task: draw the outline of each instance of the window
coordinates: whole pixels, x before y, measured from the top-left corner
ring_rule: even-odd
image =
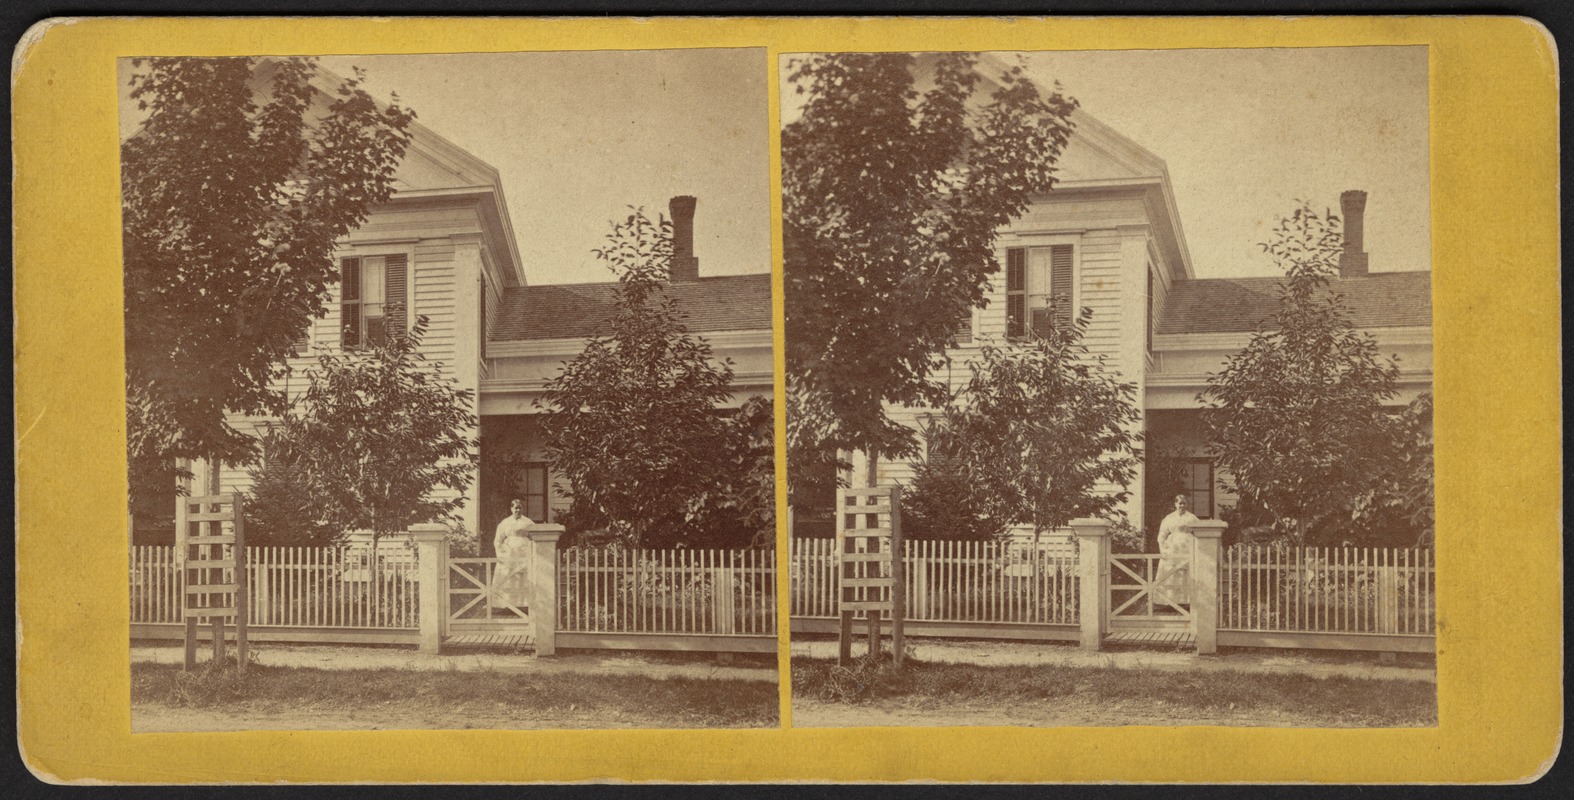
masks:
[[[1190,498],[1193,513],[1202,518],[1212,518],[1214,514],[1214,482],[1213,465],[1210,460],[1201,458],[1183,459],[1179,465],[1182,482],[1182,492]]]
[[[521,499],[525,502],[525,515],[535,522],[550,522],[548,518],[550,514],[547,464],[543,462],[526,463],[522,470],[522,490]]]
[[[969,310],[964,313],[955,335],[955,339],[956,343],[961,344],[970,343],[972,340],[972,330],[973,318],[972,311]]]
[[[1007,252],[1007,337],[1017,339],[1024,338],[1029,331],[1042,332],[1050,326],[1069,326],[1073,319],[1074,246],[1069,243],[1029,248],[1010,248]],[[1051,297],[1056,299],[1052,306]]]
[[[1148,263],[1146,269],[1146,305],[1147,309],[1145,323],[1145,338],[1147,351],[1151,353],[1153,349],[1154,303],[1154,276],[1152,264]]]
[[[487,306],[488,285],[483,275],[480,288],[479,321],[479,356],[481,360],[485,360],[488,331]]]
[[[408,257],[402,254],[344,258],[341,262],[341,308],[342,346],[347,349],[383,344],[389,335],[402,336],[406,329],[406,306]]]

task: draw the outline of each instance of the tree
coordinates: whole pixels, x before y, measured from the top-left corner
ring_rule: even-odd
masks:
[[[396,104],[381,108],[360,86],[361,74],[341,83],[325,105],[313,110],[314,60],[157,58],[139,60],[131,95],[147,118],[140,131],[122,144],[122,188],[126,346],[128,454],[134,508],[171,491],[174,459],[202,457],[241,464],[255,455],[255,441],[226,421],[229,414],[279,414],[286,399],[272,383],[311,321],[323,313],[326,290],[337,277],[333,243],[362,223],[369,209],[392,195],[394,172],[406,149],[413,113]]]
[[[604,530],[631,547],[700,546],[747,542],[753,533],[716,524],[716,513],[730,508],[757,531],[762,515],[762,469],[770,469],[757,433],[769,414],[769,404],[750,404],[731,421],[718,408],[730,397],[731,365],[715,359],[709,344],[688,332],[684,315],[665,289],[672,252],[671,225],[663,216],[653,220],[637,209],[609,232],[606,246],[595,253],[618,278],[614,310],[603,335],[596,337],[550,381],[542,401],[548,462],[567,482],[573,502],[563,524],[577,531]]]
[[[1433,541],[1435,533],[1435,476],[1433,454],[1433,399],[1431,393],[1423,393],[1390,419],[1393,434],[1389,462],[1378,481],[1357,497],[1353,510],[1355,539],[1385,545],[1427,546]]]
[[[805,98],[801,117],[785,127],[782,137],[784,258],[790,474],[816,474],[842,450],[864,450],[880,457],[906,457],[916,450],[915,432],[885,417],[885,403],[938,406],[945,402],[946,388],[932,376],[964,317],[983,302],[989,278],[1000,269],[993,248],[996,230],[1026,210],[1032,196],[1052,188],[1055,163],[1069,138],[1074,102],[1055,89],[1046,94],[1015,66],[1006,71],[988,98],[980,97],[976,54],[950,53],[934,58],[932,88],[916,88],[917,59],[901,53],[841,53],[810,56],[796,62],[788,77]]]
[[[746,542],[750,547],[765,548],[774,547],[776,494],[774,403],[770,397],[751,397],[737,411],[726,418],[722,449],[715,461],[715,485],[706,494],[698,519],[699,534],[695,541],[724,547]]]
[[[250,546],[324,546],[333,544],[344,532],[324,519],[323,504],[318,501],[309,466],[292,445],[298,433],[291,424],[293,417],[281,424],[269,426],[261,438],[259,463],[250,470],[251,484],[246,501],[246,539]]]
[[[1284,271],[1277,313],[1254,333],[1247,345],[1210,378],[1200,397],[1209,452],[1224,475],[1220,483],[1266,515],[1268,523],[1298,544],[1323,544],[1341,541],[1352,519],[1354,502],[1389,469],[1396,441],[1383,403],[1394,397],[1398,368],[1393,358],[1381,356],[1374,338],[1354,329],[1342,296],[1329,285],[1344,243],[1337,215],[1317,213],[1304,203],[1279,221],[1264,249]]]
[[[288,433],[288,451],[305,472],[323,519],[340,531],[365,530],[372,532],[373,553],[382,535],[407,529],[411,524],[440,521],[462,506],[475,464],[477,443],[468,435],[476,428],[473,393],[442,374],[419,350],[429,322],[423,315],[405,335],[390,335],[384,344],[357,351],[327,352],[318,355],[316,367],[307,371],[307,386],[295,408],[286,413],[280,430]]]
[[[931,458],[920,470],[914,489],[919,507],[950,501],[991,523],[1033,527],[1035,545],[1043,532],[1065,527],[1073,518],[1115,516],[1128,495],[1124,489],[1135,477],[1141,439],[1134,384],[1122,382],[1081,342],[1092,313],[1086,308],[1066,327],[1045,327],[1023,341],[985,342],[971,366],[970,382],[945,409],[940,424],[945,432],[931,441]],[[965,494],[932,501],[922,498],[937,486]]]

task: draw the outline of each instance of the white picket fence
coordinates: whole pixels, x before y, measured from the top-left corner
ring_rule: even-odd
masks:
[[[610,633],[740,635],[776,635],[775,558],[774,551],[698,549],[674,550],[574,548],[559,551],[557,631],[562,633]]]
[[[1436,627],[1433,551],[1419,549],[1242,545],[1229,548],[1220,569],[1219,631],[1270,631],[1411,636],[1432,636]]]
[[[510,590],[493,585],[496,559],[447,557],[446,543],[437,542],[430,551],[397,544],[381,546],[374,588],[370,547],[309,548],[248,547],[249,624],[252,637],[261,640],[400,643],[420,644],[422,632],[420,551],[434,553],[446,582],[440,584],[443,632],[509,634],[517,642],[538,637],[534,613],[527,613],[528,570],[509,582]],[[570,548],[556,551],[555,577],[556,615],[549,615],[558,646],[775,652],[777,617],[774,550],[638,550],[615,548]],[[130,613],[133,638],[179,638],[183,583],[172,546],[138,546],[130,551]]]
[[[292,629],[308,635],[289,638],[311,639],[310,631],[344,631],[351,641],[366,641],[365,633],[385,634],[378,641],[401,641],[401,636],[413,636],[419,624],[419,596],[414,552],[400,547],[383,547],[374,571],[369,547],[248,547],[248,625],[266,636],[269,628]],[[167,546],[140,546],[130,549],[130,609],[132,626],[179,624],[182,576],[175,561],[175,548]]]
[[[1079,583],[1076,559],[1059,551],[1011,542],[976,541],[910,540],[903,542],[908,629],[912,635],[1058,639],[1074,638],[1079,616]],[[834,539],[792,539],[790,611],[794,631],[829,631],[837,614],[837,559]]]
[[[1293,548],[1284,546],[1236,545],[1220,555],[1217,572],[1217,637],[1223,645],[1425,652],[1434,648],[1436,622],[1433,553],[1429,550],[1385,548]],[[907,541],[904,546],[909,634],[963,638],[1074,639],[1082,618],[1079,556],[1040,552],[1038,571],[1032,569],[1031,549],[1015,542]],[[793,631],[826,632],[836,631],[837,563],[832,539],[793,539],[791,545],[789,604]],[[1103,599],[1106,619],[1132,589],[1116,579]],[[1189,567],[1176,573],[1189,582]]]

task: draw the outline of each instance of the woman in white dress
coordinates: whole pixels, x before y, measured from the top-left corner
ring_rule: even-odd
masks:
[[[494,608],[503,608],[511,606],[525,611],[528,601],[528,592],[526,584],[526,567],[530,546],[527,532],[535,523],[524,514],[524,502],[516,498],[511,504],[511,513],[499,523],[495,531],[494,546],[498,564],[493,576],[493,589],[490,593],[490,605]]]
[[[1159,562],[1159,575],[1169,574],[1158,586],[1158,595],[1153,598],[1156,610],[1167,602],[1182,606],[1189,605],[1190,571],[1188,567],[1193,549],[1194,537],[1185,529],[1201,520],[1190,511],[1190,501],[1187,495],[1176,495],[1173,511],[1163,519],[1159,530],[1158,539],[1161,558]]]

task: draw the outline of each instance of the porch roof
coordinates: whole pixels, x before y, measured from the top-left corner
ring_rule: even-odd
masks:
[[[510,286],[506,291],[488,339],[492,341],[517,341],[547,339],[585,338],[606,332],[600,329],[613,310],[615,283]],[[768,273],[701,277],[695,280],[668,283],[667,291],[687,318],[687,326],[691,332],[700,333],[737,330],[767,330],[771,328],[771,277]]]
[[[1154,333],[1161,334],[1248,332],[1273,316],[1278,308],[1278,276],[1222,279],[1193,279],[1177,281],[1171,290]],[[1404,272],[1371,273],[1363,277],[1331,278],[1329,287],[1343,294],[1353,325],[1362,328],[1422,327],[1431,325],[1430,271],[1408,271]]]

